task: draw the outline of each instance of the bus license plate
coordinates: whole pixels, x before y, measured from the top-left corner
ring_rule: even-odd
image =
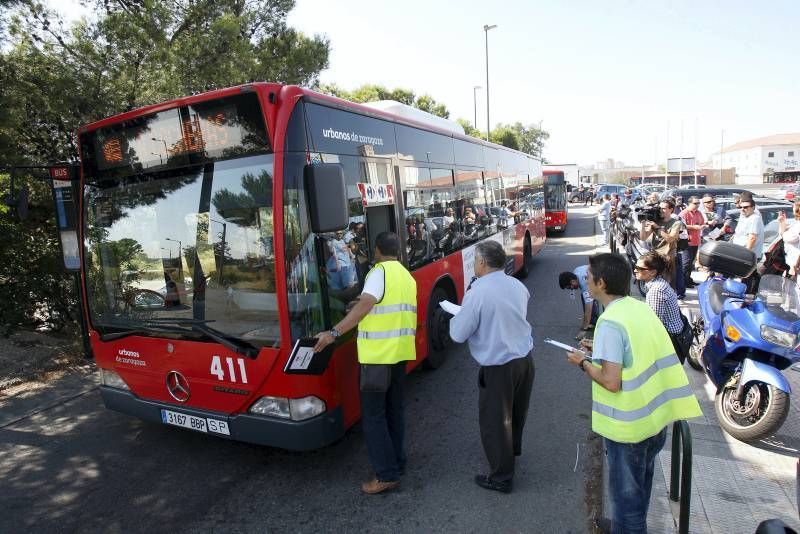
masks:
[[[227,435],[231,435],[226,422],[221,420],[209,418],[203,418],[162,409],[161,412],[162,423],[177,426],[205,433],[212,432]]]

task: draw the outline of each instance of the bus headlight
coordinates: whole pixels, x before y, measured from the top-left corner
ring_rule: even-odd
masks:
[[[789,348],[793,347],[797,338],[794,334],[775,328],[763,324],[760,329],[761,337],[766,341],[781,346]]]
[[[250,413],[277,417],[299,421],[305,420],[325,412],[326,408],[325,402],[314,396],[310,396],[297,399],[289,399],[282,397],[273,397],[267,396],[261,398],[253,404],[249,410]]]
[[[301,421],[315,416],[325,412],[326,410],[326,405],[324,401],[314,396],[310,396],[298,399],[289,399],[291,420]]]
[[[106,386],[124,390],[129,390],[129,386],[125,382],[117,373],[111,370],[101,368],[101,384]]]

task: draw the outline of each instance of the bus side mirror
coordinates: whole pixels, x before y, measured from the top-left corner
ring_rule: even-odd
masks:
[[[343,168],[340,164],[323,164],[307,164],[304,169],[304,176],[308,197],[312,231],[317,234],[339,230],[346,228],[349,222],[348,209],[345,180]]]

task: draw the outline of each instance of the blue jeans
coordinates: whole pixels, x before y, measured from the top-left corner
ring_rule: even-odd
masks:
[[[608,233],[609,221],[606,219],[598,219],[601,234],[603,235],[604,243],[608,243]]]
[[[647,516],[652,487],[655,459],[665,444],[666,436],[666,427],[656,435],[638,443],[620,443],[604,438],[608,465],[608,481],[611,500],[612,534],[634,534],[647,532]]]
[[[377,478],[382,481],[397,481],[405,469],[406,457],[404,449],[404,421],[403,390],[405,378],[406,361],[393,365],[391,383],[386,393],[360,392],[362,419],[362,425],[370,461]]]
[[[683,256],[684,252],[678,250],[676,254],[675,265],[675,290],[679,298],[685,297],[686,290],[685,283],[683,265]]]

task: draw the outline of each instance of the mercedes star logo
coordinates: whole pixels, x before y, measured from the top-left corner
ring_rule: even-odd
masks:
[[[172,397],[179,402],[183,403],[187,402],[190,397],[190,390],[188,382],[182,374],[176,371],[171,371],[167,374],[166,381],[166,385],[169,392]]]

